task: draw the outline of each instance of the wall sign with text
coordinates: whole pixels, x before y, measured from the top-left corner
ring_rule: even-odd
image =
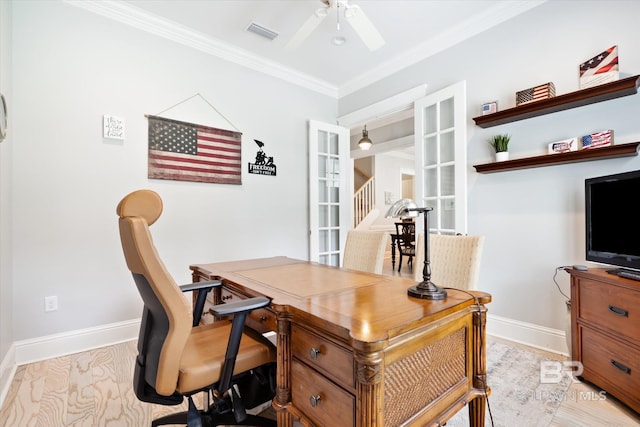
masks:
[[[276,165],[274,164],[273,157],[266,154],[263,148],[265,143],[254,139],[259,148],[256,155],[255,163],[248,163],[248,172],[252,174],[258,174],[263,175],[276,176]]]

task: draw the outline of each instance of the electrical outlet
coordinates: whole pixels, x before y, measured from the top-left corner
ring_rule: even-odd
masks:
[[[49,297],[45,297],[45,312],[49,312],[58,310],[58,305],[57,296],[47,296]]]

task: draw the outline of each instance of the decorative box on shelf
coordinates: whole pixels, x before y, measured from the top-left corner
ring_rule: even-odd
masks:
[[[578,138],[574,138],[564,140],[551,143],[548,144],[548,154],[553,154],[566,152],[571,151],[578,151]]]
[[[551,82],[520,91],[516,92],[516,105],[519,106],[525,104],[542,100],[552,98],[556,96],[555,89],[555,85]]]
[[[579,66],[579,79],[580,89],[584,89],[619,80],[619,67],[618,48],[617,45],[611,47],[586,61]]]
[[[613,130],[609,130],[601,132],[597,132],[587,135],[581,137],[581,149],[590,149],[602,147],[609,146],[613,144]]]

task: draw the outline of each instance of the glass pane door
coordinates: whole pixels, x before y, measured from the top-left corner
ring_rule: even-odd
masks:
[[[433,207],[433,211],[429,213],[429,231],[444,234],[467,233],[466,198],[466,87],[465,82],[460,82],[419,100],[415,104],[416,201],[419,206]]]
[[[342,258],[342,252],[350,222],[350,203],[342,203],[349,197],[348,186],[350,177],[348,165],[350,161],[348,147],[348,129],[320,122],[311,121],[309,138],[310,144],[309,156],[310,184],[309,190],[310,198],[310,260],[328,265],[339,266]]]

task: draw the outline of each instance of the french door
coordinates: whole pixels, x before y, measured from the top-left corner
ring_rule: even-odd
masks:
[[[351,199],[353,185],[350,169],[352,162],[349,155],[349,130],[342,127],[316,121],[309,121],[309,183],[310,261],[335,266],[341,266],[342,253],[346,239],[346,235],[352,222]]]
[[[415,200],[418,206],[432,207],[433,209],[429,214],[429,231],[441,234],[467,234],[467,206],[466,105],[466,82],[462,81],[416,101],[414,107],[415,165]],[[421,232],[423,221],[417,220],[416,225]]]

